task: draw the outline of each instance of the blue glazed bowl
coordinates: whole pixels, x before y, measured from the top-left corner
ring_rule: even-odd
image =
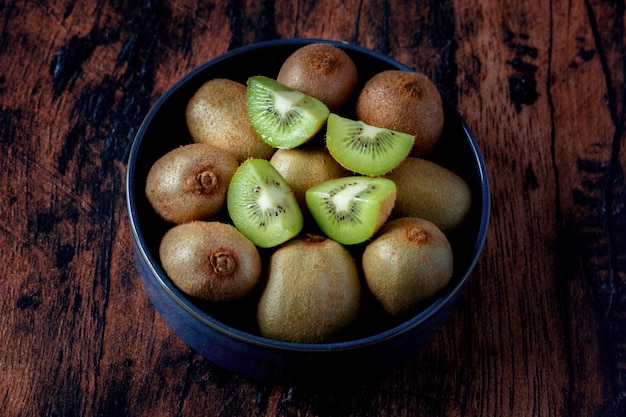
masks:
[[[445,124],[442,138],[437,148],[429,158],[455,172],[467,181],[473,192],[472,210],[464,224],[449,236],[455,259],[455,272],[451,283],[421,312],[402,323],[387,322],[377,315],[374,303],[365,301],[364,311],[368,311],[354,333],[335,343],[313,344],[290,343],[263,338],[256,333],[249,317],[254,317],[254,301],[233,306],[226,312],[195,304],[174,286],[162,269],[158,255],[158,249],[162,235],[170,227],[155,214],[145,195],[145,179],[152,164],[169,150],[192,141],[185,124],[185,108],[188,101],[200,86],[210,79],[219,77],[228,78],[244,83],[249,76],[260,74],[275,77],[283,61],[298,48],[311,42],[329,42],[345,50],[358,67],[361,85],[374,74],[387,69],[411,70],[407,66],[367,49],[348,44],[323,40],[291,39],[257,43],[227,53],[208,62],[194,70],[171,87],[152,108],[139,129],[131,149],[127,171],[126,194],[136,265],[144,287],[155,308],[175,333],[193,349],[215,364],[232,372],[261,381],[275,383],[306,383],[312,381],[339,381],[376,375],[405,361],[431,340],[448,320],[463,293],[481,252],[487,231],[490,211],[490,194],[486,169],[476,141],[460,116],[444,98]]]

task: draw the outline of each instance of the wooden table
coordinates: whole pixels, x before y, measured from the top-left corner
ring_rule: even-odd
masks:
[[[626,136],[624,128],[626,80],[624,1],[554,1],[490,0],[434,1],[225,2],[159,1],[143,2],[46,0],[37,2],[0,1],[0,260],[2,291],[0,302],[0,409],[5,416],[537,416],[626,416],[626,219],[625,194]],[[407,363],[376,380],[330,392],[255,383],[217,368],[186,346],[157,315],[144,292],[134,267],[124,194],[124,180],[129,144],[152,104],[179,78],[200,64],[227,51],[256,41],[292,37],[326,38],[350,42],[381,52],[429,75],[457,107],[475,133],[489,169],[493,197],[491,223],[483,255],[459,307],[443,331]]]

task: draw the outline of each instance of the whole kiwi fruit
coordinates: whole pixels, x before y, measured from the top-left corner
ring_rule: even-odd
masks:
[[[232,225],[218,222],[195,221],[175,226],[167,231],[163,237],[158,250],[162,266],[168,276],[179,289],[194,299],[210,303],[226,303],[243,299],[250,294],[259,281],[261,274],[261,259],[256,247]]]
[[[348,176],[348,172],[340,166],[337,162],[325,149],[321,148],[305,146],[295,148],[289,149],[280,149],[275,152],[269,161],[282,176],[289,185],[294,193],[299,205],[304,212],[308,213],[306,201],[306,191],[316,185],[327,180]]]
[[[195,143],[178,147],[161,156],[151,167],[146,178],[145,194],[155,211],[166,221],[177,224],[195,220],[206,220],[218,214],[224,205],[229,184],[238,167],[238,162],[232,154],[214,146],[203,143]]]
[[[415,139],[411,155],[416,156],[424,156],[433,151],[441,136],[444,122],[444,115],[441,96],[437,88],[431,80],[423,73],[398,70],[388,70],[378,73],[368,80],[358,95],[355,109],[357,118],[368,124],[414,135]]]
[[[328,43],[313,43],[299,48],[284,61],[277,76],[278,81],[288,86],[320,100],[326,104],[331,112],[335,112],[343,108],[354,92],[358,81],[358,75],[356,66],[348,54],[340,48]]]
[[[194,142],[200,142],[209,143],[233,154],[240,163],[249,158],[256,158],[269,159],[274,151],[272,147],[264,142],[250,124],[247,111],[246,99],[247,87],[243,84],[229,79],[215,78],[204,83],[195,93],[189,101],[186,108],[186,121],[188,129]]]
[[[396,168],[386,175],[386,178],[391,179],[397,186],[396,202],[392,214],[396,217],[419,217],[434,222],[445,234],[457,228],[466,218],[470,210],[472,202],[472,193],[468,184],[456,174],[440,165],[422,158],[408,157],[399,164]]]
[[[359,277],[355,263],[350,253],[340,244],[332,240],[316,235],[304,235],[289,241],[272,254],[266,267],[267,282],[257,307],[257,316],[260,333],[265,337],[277,340],[301,343],[322,343],[337,340],[354,325],[359,315],[361,294]]]
[[[416,312],[422,305],[450,282],[453,271],[453,255],[451,247],[445,235],[432,223],[423,219],[407,217],[393,220],[387,223],[366,247],[362,256],[362,264],[365,281],[371,293],[386,313],[395,318],[402,319]]]

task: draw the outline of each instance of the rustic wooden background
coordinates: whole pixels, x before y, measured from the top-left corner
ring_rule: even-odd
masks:
[[[568,416],[626,416],[626,209],[624,205],[626,55],[624,0],[523,1],[469,0],[227,1],[0,1],[0,161],[0,409],[5,416]],[[483,255],[458,310],[441,333],[406,364],[377,380],[330,392],[255,383],[215,368],[176,337],[154,311],[135,272],[123,190],[128,146],[151,105],[176,80],[200,64],[231,49],[257,41],[292,37],[324,38],[346,41],[376,50],[429,74],[465,117],[476,136],[489,169],[493,196],[492,221]]]

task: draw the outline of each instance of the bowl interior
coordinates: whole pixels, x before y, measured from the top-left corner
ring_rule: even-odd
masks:
[[[199,67],[178,82],[161,97],[146,117],[136,137],[129,160],[127,182],[127,200],[135,242],[154,269],[155,277],[178,302],[207,324],[237,337],[275,346],[287,346],[291,348],[295,345],[264,339],[256,335],[253,321],[255,304],[253,298],[225,310],[196,305],[173,286],[160,266],[158,249],[161,238],[170,225],[158,217],[145,196],[145,179],[152,164],[165,153],[179,146],[193,142],[185,124],[185,109],[188,101],[203,83],[213,78],[227,78],[244,83],[252,75],[276,76],[282,62],[300,46],[320,40],[285,40],[255,44],[230,52]],[[428,158],[456,173],[467,181],[473,193],[472,209],[463,225],[448,236],[454,252],[454,275],[451,283],[431,304],[414,317],[404,323],[392,323],[382,318],[373,302],[365,296],[364,317],[354,334],[346,335],[345,340],[327,345],[337,346],[343,343],[368,343],[417,326],[450,300],[455,300],[464,288],[482,248],[489,218],[489,188],[485,168],[475,140],[456,110],[444,99],[445,122],[443,136],[437,148]],[[328,41],[344,49],[354,61],[359,71],[360,86],[376,73],[388,69],[412,70],[389,58],[356,46]]]

